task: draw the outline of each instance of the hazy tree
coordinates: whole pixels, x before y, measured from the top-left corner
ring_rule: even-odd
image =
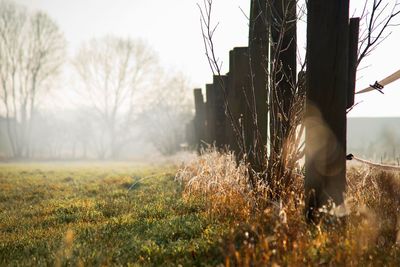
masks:
[[[52,159],[59,159],[65,156],[64,152],[71,147],[71,134],[74,130],[71,124],[67,118],[61,114],[52,112],[39,110],[35,115],[32,129],[31,138],[32,147],[31,148],[31,158]]]
[[[64,59],[66,42],[58,27],[51,18],[45,14],[40,12],[33,14],[29,14],[21,7],[7,1],[0,1],[0,95],[2,112],[4,112],[7,122],[7,131],[13,154],[16,157],[25,156],[29,154],[29,137],[31,132],[33,117],[38,101],[38,96],[44,91],[49,88],[49,82],[59,71]]]
[[[130,121],[129,118],[133,113],[135,107],[134,102],[135,92],[149,81],[157,62],[156,57],[152,50],[142,42],[134,40],[111,37],[107,37],[100,39],[94,39],[82,46],[79,51],[74,61],[74,65],[84,86],[82,94],[91,104],[96,111],[97,116],[103,127],[102,135],[99,141],[99,156],[103,158],[108,156],[112,157],[116,157],[121,146],[119,143],[124,141],[119,138],[125,126],[125,122]]]
[[[146,131],[142,134],[145,134],[145,138],[153,144],[158,151],[165,155],[170,155],[175,153],[179,150],[180,146],[185,140],[185,129],[187,122],[191,120],[193,115],[193,105],[192,92],[187,81],[183,75],[179,74],[174,76],[161,79],[158,85],[154,85],[148,93],[148,100],[142,116],[142,124]]]
[[[50,110],[41,109],[35,114],[31,136],[31,157],[46,159],[60,158],[65,159],[69,159],[86,158],[93,155],[93,138],[99,130],[93,127],[93,123],[88,114],[90,114],[90,110],[75,107],[74,109]]]

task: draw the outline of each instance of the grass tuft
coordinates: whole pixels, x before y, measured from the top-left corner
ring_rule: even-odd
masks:
[[[234,157],[230,154],[209,151],[179,170],[176,179],[183,183],[185,199],[201,199],[206,205],[208,215],[218,222],[228,222],[229,230],[222,241],[224,262],[225,266],[312,266],[317,265],[340,266],[400,266],[399,230],[400,174],[374,171],[360,166],[351,167],[347,174],[348,188],[345,206],[322,209],[320,224],[312,225],[306,223],[304,212],[305,207],[302,192],[302,178],[296,172],[295,182],[283,192],[280,199],[272,198],[268,191],[269,185],[260,185],[254,191],[247,187],[248,176],[242,163],[236,164]]]

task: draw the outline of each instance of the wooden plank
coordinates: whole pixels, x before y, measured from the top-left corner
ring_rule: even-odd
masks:
[[[307,83],[306,115],[305,119],[306,127],[306,170],[305,185],[306,211],[308,219],[313,219],[316,210],[331,200],[338,205],[342,203],[346,184],[345,174],[346,170],[346,118],[348,75],[349,0],[338,1],[334,0],[309,0],[307,4],[308,9],[307,22],[307,71],[306,75]]]

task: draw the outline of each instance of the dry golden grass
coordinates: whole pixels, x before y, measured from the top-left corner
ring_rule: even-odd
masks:
[[[194,197],[201,198],[212,212],[228,218],[230,216],[234,217],[249,214],[252,200],[250,196],[251,189],[248,186],[247,166],[241,163],[237,166],[233,153],[227,153],[221,154],[214,150],[208,150],[199,158],[186,165],[180,169],[176,176],[176,180],[185,185],[183,195],[186,200]],[[225,205],[221,205],[218,203],[225,203]]]
[[[348,189],[345,206],[322,211],[319,225],[310,225],[305,220],[301,177],[292,177],[296,182],[278,199],[271,200],[267,185],[260,185],[254,190],[249,189],[247,168],[244,163],[236,164],[233,154],[208,151],[197,159],[181,168],[175,178],[185,185],[184,193],[185,199],[202,199],[206,204],[208,214],[218,222],[227,222],[230,228],[222,243],[226,266],[313,266],[317,265],[330,266],[400,266],[400,250],[398,244],[399,238],[400,174],[375,171],[361,166],[349,168],[347,176],[348,182]]]

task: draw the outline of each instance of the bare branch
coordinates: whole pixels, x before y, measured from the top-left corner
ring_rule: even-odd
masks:
[[[366,1],[362,14],[364,16],[366,23],[365,29],[361,31],[360,37],[359,54],[357,62],[357,67],[365,57],[366,57],[387,38],[391,35],[389,34],[391,33],[385,34],[388,28],[396,25],[399,23],[391,23],[400,13],[400,2],[396,0],[392,7],[390,11],[386,12],[389,6],[389,2],[385,3],[381,0],[373,0],[370,14],[366,12],[367,8],[368,1]]]

